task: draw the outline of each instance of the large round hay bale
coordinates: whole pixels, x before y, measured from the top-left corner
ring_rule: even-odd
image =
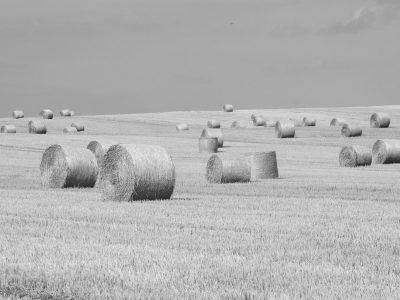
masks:
[[[102,192],[102,199],[107,200],[122,201],[143,200],[170,199],[174,190],[175,182],[175,167],[171,157],[165,149],[159,146],[149,145],[115,145],[110,147],[104,157],[100,172],[100,188]]]
[[[204,128],[202,132],[201,137],[212,138],[217,138],[218,140],[218,147],[222,149],[224,140],[222,130],[218,128]]]
[[[339,155],[339,163],[341,167],[351,167],[364,166],[371,165],[372,159],[372,154],[370,149],[365,148],[357,146],[347,146],[342,148]]]
[[[219,128],[221,127],[220,122],[215,120],[212,120],[207,122],[207,127],[210,128]]]
[[[76,128],[77,131],[80,132],[85,130],[85,129],[84,125],[74,122],[69,126]]]
[[[30,122],[29,120],[28,127],[29,133],[36,134],[46,134],[47,132],[47,128],[44,122],[37,120],[31,120]]]
[[[24,118],[24,112],[21,110],[17,110],[13,111],[12,115],[14,119],[17,119]]]
[[[63,130],[63,133],[68,133],[66,134],[72,133],[76,133],[77,131],[77,129],[75,127],[69,126],[67,128],[66,126]]]
[[[275,133],[278,138],[294,138],[295,134],[295,127],[293,123],[291,122],[282,122],[278,121],[276,124],[275,129]]]
[[[375,113],[371,115],[370,120],[370,126],[374,128],[388,128],[390,125],[390,117],[388,114],[384,113]]]
[[[251,174],[251,180],[254,181],[262,179],[278,178],[278,169],[276,155],[275,150],[270,152],[256,152],[250,154]]]
[[[200,137],[199,140],[199,152],[216,153],[218,152],[218,138],[212,138]]]
[[[234,108],[232,104],[226,104],[223,106],[223,110],[226,112],[233,112]]]
[[[372,163],[377,164],[385,164],[400,163],[400,140],[379,140],[374,143],[372,150]]]
[[[49,109],[45,109],[40,112],[40,116],[44,119],[53,119],[54,115],[52,111]]]
[[[256,117],[252,118],[253,124],[255,126],[261,126],[265,127],[266,125],[266,120],[261,116],[254,116]]]
[[[71,117],[72,115],[70,110],[68,109],[64,109],[60,111],[60,115],[64,117]]]
[[[243,156],[221,157],[215,154],[209,158],[207,163],[206,170],[206,178],[208,182],[213,183],[226,183],[245,182],[249,182],[251,178],[251,168],[250,163],[248,157]]]
[[[104,158],[104,156],[110,147],[116,144],[115,142],[104,142],[96,141],[92,141],[87,145],[87,149],[88,149],[95,155],[99,168],[101,168]]]
[[[362,128],[356,127],[350,127],[350,125],[346,124],[345,123],[342,127],[341,132],[342,136],[347,137],[357,137],[362,135]]]
[[[3,125],[1,128],[1,133],[15,133],[17,132],[16,127],[15,125]]]
[[[181,123],[176,125],[176,130],[179,131],[185,131],[189,130],[189,128],[188,124],[184,123]]]
[[[305,117],[302,120],[302,126],[316,126],[316,120],[314,119],[312,119]]]
[[[346,124],[346,121],[344,119],[338,118],[333,118],[330,123],[330,126],[342,126]]]
[[[98,177],[99,169],[96,159],[92,152],[85,148],[56,145],[49,146],[43,154],[40,168],[42,185],[49,188],[87,187],[94,187]]]

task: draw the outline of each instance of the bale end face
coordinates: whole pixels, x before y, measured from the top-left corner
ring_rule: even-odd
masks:
[[[385,164],[400,163],[400,141],[398,140],[379,140],[374,143],[372,150],[373,162],[375,164]]]
[[[277,138],[294,138],[295,136],[295,127],[293,123],[287,122],[286,123],[278,121],[276,124],[275,129],[275,133]]]
[[[388,114],[382,113],[375,113],[371,115],[370,120],[370,126],[373,128],[388,128],[390,125],[390,117]]]
[[[351,167],[366,166],[371,165],[372,159],[372,155],[370,150],[368,149],[362,148],[355,146],[347,146],[342,148],[339,154],[339,165],[342,167]]]

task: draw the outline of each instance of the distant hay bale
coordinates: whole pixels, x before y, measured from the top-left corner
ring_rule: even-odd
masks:
[[[57,145],[53,145],[48,147],[43,154],[40,167],[42,186],[49,188],[58,188],[81,187],[94,187],[98,176],[99,170],[95,156],[87,149],[79,147],[73,147]]]
[[[94,140],[94,141],[89,142],[88,146],[87,144],[87,149],[91,151],[94,154],[98,164],[99,168],[101,168],[104,158],[104,156],[108,150],[111,146],[116,144],[114,141],[113,143],[107,142],[109,143],[97,141]]]
[[[226,104],[223,106],[223,110],[226,112],[233,112],[234,108],[232,104]]]
[[[45,124],[44,123],[44,122],[37,120],[31,120],[30,122],[29,120],[28,127],[29,133],[36,134],[45,134],[47,133],[47,129]]]
[[[372,163],[375,164],[385,164],[400,163],[400,140],[379,140],[374,143],[372,150]]]
[[[262,179],[278,178],[278,169],[276,155],[275,150],[270,152],[256,152],[250,154],[251,174],[251,180],[254,181]]]
[[[372,154],[370,149],[365,148],[357,146],[347,146],[342,148],[339,155],[339,163],[341,167],[349,167],[366,166],[371,165],[372,159]]]
[[[346,121],[344,119],[338,118],[333,118],[330,123],[330,126],[342,126],[346,124]]]
[[[16,130],[16,126],[14,125],[3,125],[1,128],[1,133],[14,133],[18,132]]]
[[[199,152],[216,153],[218,152],[218,138],[212,138],[200,137],[199,140]]]
[[[390,125],[390,117],[388,114],[384,113],[375,113],[371,115],[370,120],[370,126],[373,128],[388,128]]]
[[[171,157],[165,149],[159,146],[149,145],[112,145],[105,155],[104,159],[100,172],[100,186],[103,200],[125,201],[142,200],[171,199],[175,184],[175,167]]]
[[[70,126],[69,127],[65,127],[63,130],[64,133],[76,133],[77,131],[78,130],[74,127]]]
[[[72,115],[70,110],[68,109],[64,109],[60,111],[60,115],[64,117],[71,117]]]
[[[45,109],[40,112],[40,117],[41,115],[43,119],[53,119],[54,115],[52,111],[48,109]]]
[[[342,127],[341,132],[342,136],[347,137],[357,137],[362,135],[362,128],[356,127],[350,127],[350,125],[346,124],[345,123]]]
[[[204,128],[202,132],[201,137],[212,138],[217,138],[218,140],[218,147],[222,149],[224,140],[222,130],[218,128]]]
[[[231,124],[231,128],[238,128],[242,127],[238,121],[233,121]]]
[[[316,120],[314,119],[310,119],[306,117],[304,117],[302,121],[302,125],[307,127],[308,126],[316,126]]]
[[[266,124],[266,120],[261,116],[254,116],[254,119],[252,116],[253,125],[256,126],[264,126],[265,128]]]
[[[73,116],[75,116],[75,111],[71,110],[70,111],[71,118]]]
[[[223,158],[215,154],[209,158],[207,163],[206,170],[206,178],[208,182],[213,183],[226,183],[245,182],[249,182],[251,178],[251,168],[250,163],[248,157],[243,156],[223,157]]]
[[[292,118],[288,120],[291,122],[292,122],[295,127],[302,127],[303,125],[303,124],[302,120],[299,120],[297,119]]]
[[[275,131],[276,137],[281,138],[294,138],[295,136],[295,127],[293,123],[291,122],[282,122],[278,121],[276,124]]]
[[[85,129],[84,125],[74,122],[69,126],[72,127],[77,128],[75,129],[79,132],[86,130]]]
[[[189,130],[189,128],[188,124],[184,123],[181,123],[176,125],[176,130],[179,131],[185,131]]]
[[[254,121],[257,116],[258,115],[252,114],[251,116],[251,120],[253,121],[254,124]]]
[[[14,119],[17,119],[24,118],[24,112],[21,110],[17,110],[13,111],[12,115]]]
[[[215,120],[212,120],[207,122],[207,127],[210,128],[219,128],[221,127],[220,122]]]

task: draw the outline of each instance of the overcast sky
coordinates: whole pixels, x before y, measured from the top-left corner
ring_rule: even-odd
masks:
[[[237,108],[269,108],[292,107],[355,106],[400,104],[400,8],[397,0],[147,0],[0,0],[0,116],[7,116],[15,109],[23,109],[27,115],[35,115],[44,107],[56,111],[68,107],[80,114],[100,114],[187,110],[219,110],[224,103],[232,103]]]

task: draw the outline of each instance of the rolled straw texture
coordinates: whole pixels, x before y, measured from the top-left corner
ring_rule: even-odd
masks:
[[[372,156],[371,149],[366,148],[358,146],[345,146],[347,147],[343,147],[339,154],[339,163],[341,167],[349,167],[366,166],[371,165],[372,160]]]
[[[379,140],[374,143],[372,150],[372,163],[375,164],[385,164],[400,163],[400,140]]]
[[[314,119],[310,119],[306,117],[304,117],[302,121],[302,125],[305,126],[316,126],[316,120]]]
[[[218,140],[218,146],[219,148],[223,147],[223,144],[224,140],[222,130],[218,128],[204,128],[202,132],[201,137],[212,138],[217,138]]]
[[[60,115],[64,117],[71,117],[72,115],[70,110],[68,109],[64,109],[60,111]]]
[[[362,135],[362,128],[356,127],[351,127],[350,125],[346,124],[345,123],[342,127],[341,132],[342,136],[347,137],[357,137]]]
[[[215,120],[212,120],[207,122],[207,127],[210,128],[219,128],[221,127],[220,122]]]
[[[330,126],[342,126],[346,124],[346,121],[344,119],[338,118],[333,118],[330,123]]]
[[[173,193],[175,182],[175,167],[171,157],[165,149],[159,146],[149,145],[112,145],[105,155],[104,159],[100,172],[100,187],[103,200],[124,201],[145,200],[166,199],[170,199]]]
[[[384,113],[375,113],[371,115],[370,120],[370,126],[373,128],[388,128],[390,125],[390,117],[388,114]]]
[[[253,120],[253,125],[256,126],[266,126],[266,120],[261,116],[255,116],[255,118],[251,120]]]
[[[76,148],[67,146],[53,145],[47,148],[43,154],[40,168],[42,184],[46,187],[51,188],[85,187],[94,187],[98,176],[99,170],[95,155],[87,149],[78,147]]]
[[[87,149],[91,151],[94,154],[98,164],[99,168],[101,168],[104,158],[104,156],[108,150],[111,146],[117,144],[114,142],[102,142],[94,140],[94,141],[89,142],[88,146],[87,144]]]
[[[184,123],[181,123],[176,125],[176,130],[179,131],[185,131],[189,130],[189,128],[188,124]]]
[[[207,163],[206,170],[206,178],[208,182],[213,183],[226,183],[245,182],[249,182],[251,178],[251,168],[250,163],[248,157],[243,156],[221,157],[215,154],[209,158]]]
[[[270,152],[256,152],[250,154],[251,174],[251,180],[254,181],[264,179],[279,178],[276,154],[275,150]]]
[[[17,119],[24,118],[24,112],[21,110],[17,110],[13,111],[12,115],[14,119]]]
[[[78,130],[74,127],[68,126],[70,127],[66,127],[63,129],[63,133],[76,133],[77,131]]]
[[[223,110],[226,112],[233,112],[234,108],[232,104],[226,104],[223,106]]]
[[[40,112],[40,117],[41,115],[43,119],[53,119],[54,115],[52,111],[48,109],[45,109]]]
[[[75,129],[79,132],[86,130],[85,129],[84,125],[83,125],[75,122],[71,124],[71,127],[77,128]]]
[[[31,120],[30,122],[29,120],[28,127],[29,133],[36,134],[45,134],[47,133],[47,129],[45,124],[44,123],[44,122],[37,120]]]
[[[295,134],[295,127],[293,123],[291,122],[281,122],[279,120],[276,124],[275,131],[277,137],[280,138],[294,138]]]
[[[218,138],[210,138],[200,137],[199,140],[199,152],[216,153],[218,152]]]
[[[3,125],[1,128],[1,133],[16,133],[16,126],[14,125]]]

